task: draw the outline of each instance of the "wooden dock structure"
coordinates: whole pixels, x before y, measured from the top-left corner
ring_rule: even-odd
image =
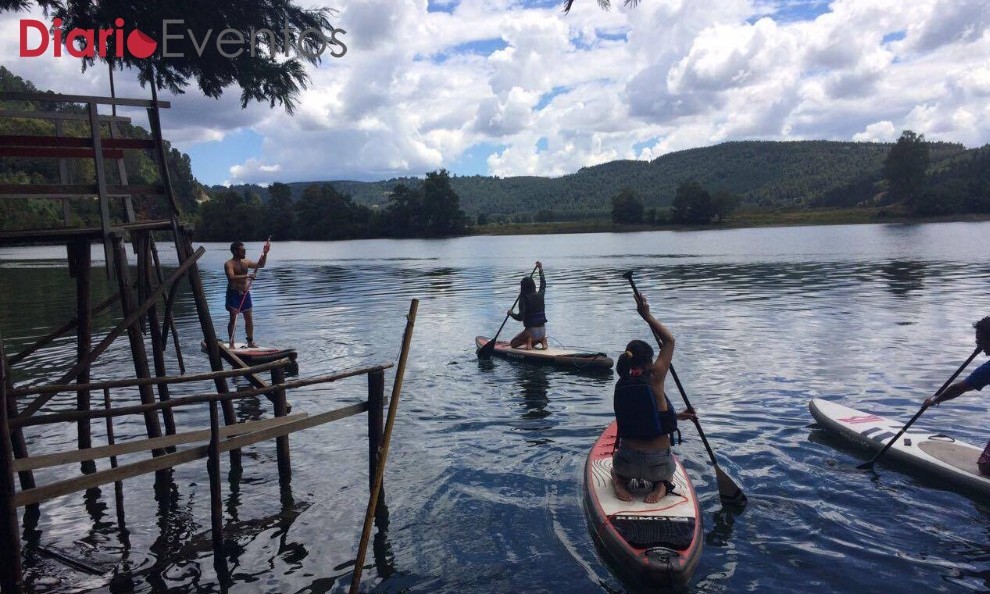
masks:
[[[222,574],[224,517],[221,501],[220,455],[227,453],[232,467],[240,467],[240,448],[263,441],[275,440],[280,483],[292,480],[288,434],[358,414],[368,414],[369,486],[378,516],[386,515],[380,483],[391,423],[385,423],[385,371],[394,366],[391,361],[310,378],[287,380],[288,358],[249,367],[224,348],[217,339],[197,263],[206,250],[193,248],[191,227],[184,222],[170,177],[159,112],[170,105],[165,101],[37,93],[0,93],[0,122],[34,122],[27,134],[0,134],[0,158],[50,159],[58,178],[39,183],[0,184],[0,200],[61,200],[62,220],[55,226],[27,229],[0,229],[0,245],[65,245],[69,276],[75,280],[75,316],[17,353],[7,353],[0,327],[0,503],[0,532],[0,593],[24,592],[19,510],[39,514],[41,505],[54,498],[112,483],[117,486],[117,516],[122,515],[120,481],[153,472],[160,479],[173,466],[205,459],[210,482],[211,534],[215,565]],[[355,404],[314,414],[290,413],[288,394],[292,388],[331,384],[361,375],[367,378],[366,397]],[[212,371],[186,375],[173,313],[178,293],[186,286],[191,291]],[[14,385],[17,368],[47,345],[74,332],[77,356],[50,382],[25,386]],[[30,452],[24,432],[32,427],[66,423],[76,425],[77,449],[57,452]],[[135,374],[127,379],[98,380],[92,377],[93,366],[117,339],[126,335]],[[158,183],[129,185],[125,162],[127,151],[145,151],[158,166]],[[91,245],[102,245],[108,279],[115,282],[116,292],[100,303],[93,303]],[[116,115],[116,105],[146,110],[151,138],[120,138],[119,125],[130,120]],[[237,423],[233,401],[263,395],[272,403],[272,418]],[[178,407],[209,408],[209,426],[191,431],[177,431],[174,412]],[[136,415],[143,419],[146,437],[116,443],[113,419]],[[416,314],[417,300],[412,300],[392,397],[396,399]],[[176,253],[178,266],[167,275],[160,262],[157,241],[167,237]],[[92,331],[95,316],[114,311],[116,323],[98,342]],[[92,163],[93,179],[86,184],[69,178],[70,162]],[[75,202],[94,203],[100,208],[87,221],[72,209]],[[58,468],[58,480],[37,485],[35,470]],[[52,402],[57,395],[75,393],[75,407],[57,406]],[[179,374],[170,372],[165,354],[171,338]],[[92,426],[105,422],[106,444],[94,443]],[[197,393],[178,395],[178,384],[202,383]],[[240,376],[252,386],[249,390],[231,390],[231,382]],[[147,453],[141,460],[118,465],[118,456]],[[121,403],[127,392],[139,395],[139,404]],[[166,213],[163,218],[144,219],[142,213]],[[129,265],[128,245],[136,256],[136,266]],[[99,107],[114,107],[113,115],[100,114]],[[89,129],[79,136],[80,125]]]

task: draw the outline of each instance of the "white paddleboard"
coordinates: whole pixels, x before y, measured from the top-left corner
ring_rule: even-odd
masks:
[[[901,461],[921,470],[945,483],[990,496],[990,476],[980,474],[976,464],[983,448],[962,442],[946,434],[929,432],[919,428],[915,423],[883,455]],[[811,414],[825,430],[878,453],[904,427],[903,423],[820,399],[813,399],[808,403]]]

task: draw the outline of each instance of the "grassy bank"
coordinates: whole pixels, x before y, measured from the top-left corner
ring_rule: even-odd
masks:
[[[942,217],[911,217],[902,208],[882,208],[810,209],[766,211],[740,211],[720,223],[702,227],[690,227],[675,225],[617,225],[608,220],[563,222],[523,223],[492,225],[472,228],[472,235],[483,235],[565,234],[570,233],[623,232],[661,230],[712,229],[723,229],[815,225],[900,223],[916,223],[975,221],[990,220],[990,214],[957,215]]]

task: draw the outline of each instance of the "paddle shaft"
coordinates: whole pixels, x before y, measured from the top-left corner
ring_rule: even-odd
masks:
[[[747,499],[740,486],[720,468],[714,453],[707,439],[699,421],[695,415],[692,420],[701,438],[715,470],[720,497],[724,501],[736,503],[744,503]],[[669,370],[687,408],[693,412],[693,408],[671,362]],[[629,271],[626,276],[634,293],[637,298],[642,298]],[[651,324],[651,330],[658,345],[662,348],[663,342],[656,329]]]
[[[497,338],[507,322],[509,315],[507,314],[495,335],[489,342],[477,350],[476,354],[481,354],[482,352],[489,353],[493,352]],[[522,296],[521,293],[517,296],[511,307],[509,309],[510,311],[515,308]],[[531,279],[539,267],[534,266],[534,268],[529,276]]]
[[[694,416],[693,421],[715,468],[720,469],[714,453],[710,445],[698,420]],[[687,408],[693,411],[693,408],[674,368],[673,363],[671,363],[669,369],[671,376],[674,380],[677,387]],[[659,346],[663,346],[663,342],[656,329],[651,326],[652,333]],[[636,297],[640,297],[640,294],[631,275],[628,279]]]
[[[858,466],[857,468],[866,469],[871,467],[906,431],[929,407],[924,403],[921,408],[904,426],[871,460]],[[977,355],[981,352],[982,348],[978,346],[970,356],[935,393],[934,396],[941,394],[956,378],[973,360]]]

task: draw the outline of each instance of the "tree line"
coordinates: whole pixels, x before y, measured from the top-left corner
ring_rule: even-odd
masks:
[[[465,234],[469,221],[459,205],[459,197],[451,188],[449,172],[442,170],[427,173],[425,179],[415,185],[398,184],[390,193],[383,208],[355,203],[350,195],[339,191],[330,183],[312,184],[306,187],[298,199],[293,199],[292,190],[286,183],[275,183],[268,187],[268,201],[263,201],[260,195],[229,189],[213,190],[209,199],[199,206],[196,238],[207,241],[224,241],[234,238],[242,240],[261,240],[271,236],[281,240],[334,240],[385,237],[403,238],[414,237],[444,237]]]

